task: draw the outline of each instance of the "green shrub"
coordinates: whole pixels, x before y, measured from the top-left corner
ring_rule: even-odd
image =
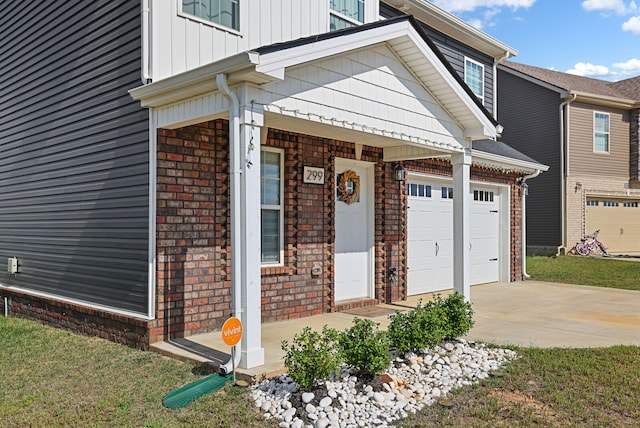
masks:
[[[474,325],[472,318],[474,312],[470,302],[466,302],[461,294],[455,292],[447,297],[442,303],[446,314],[447,324],[447,331],[444,338],[452,339],[466,335]]]
[[[335,329],[329,328],[325,324],[321,333],[313,330],[308,326],[304,328],[301,334],[295,336],[290,347],[287,341],[282,341],[281,346],[285,353],[284,364],[293,380],[303,388],[308,388],[337,374],[342,363],[342,353],[338,341],[338,333]]]
[[[433,347],[447,337],[451,339],[466,335],[473,325],[472,317],[473,313],[470,303],[464,301],[463,296],[456,292],[443,299],[437,294],[433,300],[424,305],[420,301],[417,307],[408,312],[404,313],[398,311],[390,317],[390,324],[388,328],[388,333],[393,347],[401,354],[411,351],[416,352],[424,348]]]
[[[397,311],[395,314],[390,316],[390,322],[388,331],[393,347],[401,354],[411,351],[416,352],[423,348],[432,347],[437,344],[445,337],[446,331],[446,318],[442,305],[438,304],[433,300],[424,305],[420,301],[416,307],[410,311],[405,313]]]
[[[375,375],[383,372],[388,368],[392,358],[390,352],[391,342],[386,332],[378,329],[379,324],[367,319],[354,318],[352,327],[340,333],[339,334],[339,342],[342,348],[345,363],[355,368],[360,376],[371,378]]]

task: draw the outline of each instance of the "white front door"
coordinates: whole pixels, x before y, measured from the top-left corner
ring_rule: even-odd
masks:
[[[372,296],[371,280],[372,276],[372,253],[373,247],[372,214],[373,208],[370,185],[372,178],[372,167],[359,162],[342,160],[337,159],[336,164],[335,225],[335,301],[339,301],[368,298]]]

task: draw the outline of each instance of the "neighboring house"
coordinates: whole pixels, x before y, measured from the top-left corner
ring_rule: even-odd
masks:
[[[614,253],[640,253],[640,143],[639,138],[640,76],[617,82],[603,81],[506,61],[498,67],[500,85],[498,111],[498,119],[505,128],[503,135],[505,141],[518,150],[550,166],[550,171],[530,183],[527,207],[527,242],[530,250],[555,253],[571,251],[576,242],[585,235],[600,229],[599,239]]]
[[[0,292],[6,311],[144,348],[157,341],[218,330],[231,313],[243,319],[242,364],[248,368],[264,363],[260,324],[402,299],[410,295],[452,288],[469,298],[471,284],[522,279],[522,180],[547,168],[495,139],[499,126],[494,119],[496,63],[517,52],[425,1],[242,1],[144,0],[123,2],[51,2],[39,8],[5,7],[2,22],[0,164],[0,258],[17,261],[17,270],[0,273]],[[401,15],[394,5],[413,15]]]

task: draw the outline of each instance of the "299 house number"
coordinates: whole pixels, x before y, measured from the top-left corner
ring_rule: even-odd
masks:
[[[320,184],[324,184],[324,168],[320,168],[314,167],[304,166],[303,173],[303,182],[305,183]]]

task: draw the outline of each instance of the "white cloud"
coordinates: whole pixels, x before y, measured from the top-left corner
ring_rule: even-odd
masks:
[[[614,63],[612,66],[617,69],[621,70],[620,74],[624,76],[634,76],[640,74],[640,59],[636,58],[633,58],[623,63]]]
[[[623,0],[584,0],[582,4],[583,9],[587,11],[612,11],[622,15],[629,13],[633,13],[638,10],[638,8],[635,1],[631,1],[627,6]]]
[[[517,9],[522,7],[527,8],[532,6],[537,0],[433,0],[433,3],[442,8],[450,12],[458,12],[473,11],[479,8],[487,7],[492,8],[508,7],[513,9]]]
[[[601,65],[596,65],[589,63],[578,62],[574,66],[574,68],[566,71],[567,73],[585,77],[602,78],[610,75],[611,74],[608,67]]]
[[[622,24],[622,30],[625,31],[629,31],[636,34],[640,34],[640,16],[634,16]]]

